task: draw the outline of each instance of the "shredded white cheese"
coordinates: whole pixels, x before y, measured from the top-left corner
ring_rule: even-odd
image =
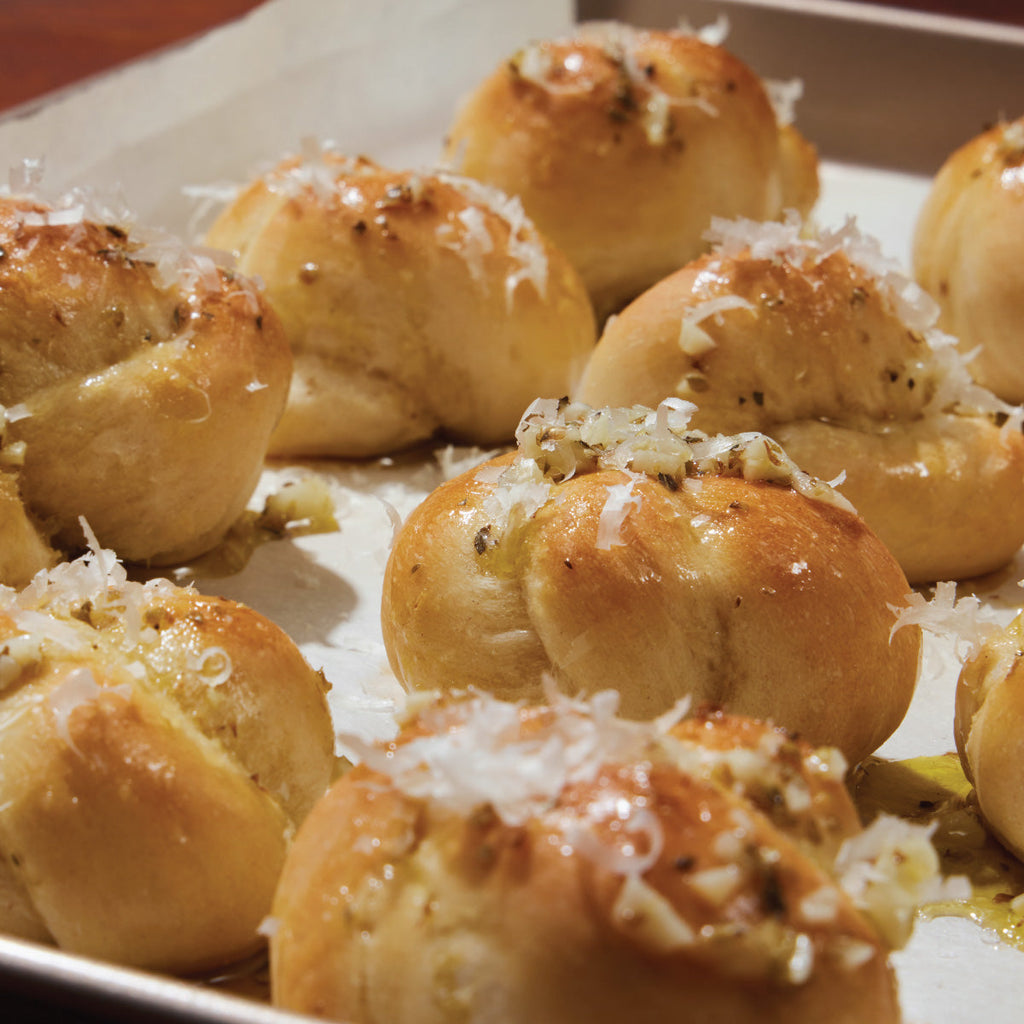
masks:
[[[1024,407],[1008,404],[974,382],[968,367],[970,357],[959,352],[955,339],[936,328],[940,306],[918,285],[904,273],[897,261],[885,256],[877,239],[860,231],[854,217],[848,217],[838,229],[823,229],[814,237],[809,237],[797,212],[788,210],[782,222],[762,222],[741,218],[731,220],[715,217],[704,236],[716,253],[731,259],[747,252],[752,259],[782,261],[797,268],[820,263],[838,251],[870,278],[892,314],[925,342],[912,367],[911,377],[930,388],[925,414],[951,411],[1005,417],[1005,430],[1019,430],[1024,424]]]
[[[712,23],[696,28],[687,18],[681,18],[676,26],[680,33],[695,36],[705,43],[712,46],[722,46],[728,38],[731,26],[728,16],[720,13]]]
[[[534,717],[524,716],[522,706],[477,693],[465,693],[448,702],[426,702],[412,737],[379,747],[356,735],[340,737],[357,761],[384,775],[399,792],[466,818],[486,807],[514,827],[541,818],[550,831],[549,841],[563,857],[578,856],[622,881],[610,913],[616,928],[638,944],[662,954],[733,937],[728,924],[694,927],[650,880],[649,871],[662,862],[667,851],[664,825],[646,790],[652,766],[663,764],[754,800],[781,782],[791,784],[803,772],[842,771],[845,765],[830,756],[793,758],[784,733],[769,730],[755,749],[710,749],[671,733],[686,705],[653,722],[628,722],[617,718],[618,693],[604,692],[585,699],[565,697],[548,681],[549,706]],[[937,898],[955,898],[966,893],[964,880],[943,881],[927,829],[885,817],[844,844],[833,871],[791,909],[796,922],[786,925],[783,939],[773,932],[778,967],[792,984],[804,984],[815,970],[817,950],[808,932],[830,925],[847,896],[872,920],[893,948],[906,942],[918,905]],[[777,861],[781,853],[771,846],[751,847],[759,814],[754,803],[737,805],[714,824],[708,862],[697,861],[680,876],[686,888],[722,922],[728,922],[733,901],[747,901],[764,867]],[[874,947],[839,936],[828,954],[853,969],[877,952]],[[582,805],[560,803],[564,790],[575,783],[592,784]],[[796,811],[809,809],[805,791],[795,798]]]
[[[717,117],[720,111],[708,98],[700,94],[668,93],[641,64],[640,49],[652,33],[617,21],[594,21],[581,24],[574,37],[533,44],[521,51],[510,63],[514,73],[523,79],[552,92],[577,92],[590,87],[582,73],[584,62],[582,54],[572,46],[586,46],[596,48],[616,68],[629,92],[630,103],[622,110],[639,123],[650,145],[656,147],[664,146],[672,135],[672,108],[687,106],[699,109],[709,117]],[[695,33],[686,29],[666,30],[668,35],[696,37],[708,45],[718,45],[728,31],[728,20],[724,19]],[[571,47],[560,62],[556,63],[552,47]]]
[[[900,629],[910,626],[917,626],[937,636],[949,638],[954,641],[958,657],[963,661],[974,659],[985,644],[1002,631],[1002,626],[989,608],[982,604],[976,596],[966,595],[958,599],[956,582],[940,581],[935,585],[933,597],[929,599],[915,591],[908,594],[903,607],[889,606],[896,616],[889,639]]]
[[[116,642],[107,630],[105,643],[116,643],[128,660],[119,663],[131,675],[140,680],[146,676],[146,650],[159,638],[155,627],[147,623],[146,613],[155,603],[176,597],[183,590],[168,580],[157,578],[144,583],[132,582],[114,552],[102,548],[86,521],[80,520],[90,549],[82,557],[38,573],[21,592],[8,587],[0,588],[0,609],[11,621],[15,632],[0,644],[0,689],[12,683],[26,667],[44,662],[49,657],[60,658],[80,654],[93,658],[97,647],[97,632],[114,622],[121,628]],[[224,684],[232,675],[231,659],[225,648],[215,645],[189,655],[189,669],[213,688]],[[60,687],[62,698],[87,693],[90,676],[75,675],[73,688]],[[105,689],[120,692],[117,686]]]
[[[764,84],[771,104],[775,113],[777,123],[781,126],[790,125],[795,121],[796,107],[803,95],[804,85],[801,79],[784,80],[765,80]]]
[[[70,718],[79,707],[92,703],[102,694],[115,693],[124,700],[131,700],[132,692],[130,685],[122,684],[111,687],[101,687],[97,682],[91,670],[84,666],[71,671],[65,679],[48,695],[47,700],[52,713],[56,731],[59,738],[80,757],[81,752],[72,739],[70,732]]]
[[[294,199],[309,190],[322,201],[329,201],[339,193],[339,189],[354,188],[354,193],[348,200],[362,206],[363,200],[362,193],[350,182],[362,175],[376,174],[379,168],[370,161],[349,157],[340,152],[332,142],[310,136],[301,139],[300,152],[293,162],[279,165],[266,172],[261,178],[268,190]]]
[[[592,780],[604,763],[634,760],[643,755],[653,738],[668,731],[682,710],[649,723],[631,722],[618,718],[619,693],[607,690],[588,698],[570,699],[551,687],[548,696],[554,710],[549,727],[533,731],[523,731],[520,705],[500,701],[485,694],[473,694],[451,707],[435,706],[423,713],[428,734],[387,749],[368,744],[360,736],[341,733],[341,740],[365,765],[387,775],[398,789],[413,797],[433,801],[462,815],[488,803],[505,823],[519,824],[552,808],[569,782]]]
[[[633,493],[635,482],[631,480],[622,485],[610,485],[607,489],[608,493],[599,518],[595,547],[600,550],[606,550],[624,544],[621,534],[621,528],[631,508],[638,507],[641,503],[641,495]]]
[[[230,656],[224,648],[219,646],[213,646],[205,649],[197,655],[190,653],[187,661],[191,670],[211,688],[216,688],[229,680],[234,672]]]
[[[971,894],[970,882],[963,877],[942,878],[938,856],[930,837],[936,825],[921,825],[890,815],[880,815],[858,835],[844,842],[836,861],[840,884],[856,906],[871,918],[879,932],[891,948],[901,948],[909,938],[918,908],[927,903],[969,898]]]
[[[460,241],[445,243],[462,251],[475,277],[482,273],[481,257],[494,249],[494,242],[481,215],[484,209],[502,220],[509,231],[504,250],[514,266],[505,279],[506,303],[511,308],[517,290],[522,283],[529,282],[543,300],[547,294],[549,267],[545,244],[532,221],[527,215],[520,199],[476,180],[439,169],[434,176],[464,196],[470,204],[457,216],[463,227]],[[449,228],[444,236],[450,239],[452,234]]]
[[[998,137],[998,149],[1001,156],[1011,160],[1017,160],[1024,157],[1024,117],[1015,121],[1001,125]]]
[[[53,197],[43,196],[44,161],[24,161],[21,166],[10,171],[8,188],[0,190],[0,195],[31,200],[42,209],[20,211],[19,220],[26,227],[58,227],[70,229],[69,240],[74,245],[84,238],[83,225],[92,224],[117,229],[124,237],[118,242],[126,260],[148,272],[160,289],[177,288],[193,299],[205,292],[222,291],[223,281],[219,268],[232,272],[234,259],[230,253],[186,244],[176,236],[157,228],[140,225],[119,189],[106,194],[94,189],[75,188]],[[245,296],[258,309],[257,283],[236,275],[238,294]]]
[[[721,314],[735,309],[755,311],[756,307],[746,299],[734,294],[726,294],[707,299],[688,309],[681,318],[679,344],[682,351],[691,358],[697,358],[714,348],[716,343],[708,332],[699,325],[711,318],[721,325]]]

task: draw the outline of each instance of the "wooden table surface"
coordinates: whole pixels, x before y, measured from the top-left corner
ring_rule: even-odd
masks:
[[[99,72],[189,38],[205,30],[241,16],[265,0],[96,0],[0,0],[0,111],[14,107]],[[898,7],[1024,25],[1024,0],[866,0],[881,6]]]

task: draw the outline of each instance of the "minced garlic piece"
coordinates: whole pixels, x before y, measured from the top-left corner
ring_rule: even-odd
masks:
[[[293,532],[327,533],[338,530],[334,501],[327,483],[321,477],[314,474],[308,474],[301,479],[288,482],[265,499],[264,508],[259,520],[261,525],[275,532],[284,533],[288,528]]]
[[[693,946],[697,940],[697,935],[691,926],[678,914],[673,906],[663,895],[646,883],[636,874],[626,875],[612,910],[613,920],[636,941],[656,953],[665,954]]]

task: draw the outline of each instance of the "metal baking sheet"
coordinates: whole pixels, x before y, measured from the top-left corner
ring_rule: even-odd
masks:
[[[910,231],[932,174],[950,151],[996,118],[1024,113],[1024,29],[825,0],[581,0],[576,9],[539,0],[430,0],[412,7],[397,0],[358,5],[320,0],[273,0],[255,14],[185,48],[98,81],[31,114],[0,122],[0,146],[8,161],[45,154],[54,186],[119,184],[141,220],[188,234],[190,210],[180,186],[246,178],[256,164],[297,146],[299,132],[329,137],[394,165],[430,162],[452,106],[494,63],[526,42],[556,33],[573,20],[616,19],[649,26],[704,25],[728,17],[727,46],[765,77],[804,81],[796,123],[820,149],[823,191],[815,219],[834,226],[851,214],[896,259],[908,258]],[[340,532],[266,544],[234,577],[200,580],[201,589],[244,601],[278,621],[333,683],[332,711],[371,733],[384,728],[397,688],[387,669],[378,620],[381,578],[394,526],[447,472],[432,458],[403,456],[371,463],[269,466],[253,505],[291,475],[320,472],[335,496]],[[190,1024],[281,1024],[299,1020],[250,997],[107,965],[15,940],[0,938],[0,1000],[28,1000],[34,1019],[72,1020],[75,1012],[109,1020],[186,1021]],[[894,956],[907,1024],[1011,1023],[1024,1003],[1024,954],[998,943],[971,921],[942,918],[920,922],[909,947]],[[907,720],[880,753],[895,758],[943,752],[952,747],[952,697],[957,660],[936,640],[926,654],[921,684]],[[1024,576],[1021,557],[1011,569],[981,585],[980,593],[1007,618],[1024,599],[1015,582]],[[338,121],[336,100],[382,68],[402,68],[402,82],[376,82],[372,103]],[[152,101],[174,87],[184,91],[181,100],[155,111]],[[100,125],[94,137],[65,127],[84,123]],[[283,116],[304,96],[302,119]]]

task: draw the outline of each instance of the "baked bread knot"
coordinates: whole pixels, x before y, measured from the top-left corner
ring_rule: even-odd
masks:
[[[898,1021],[900,1017],[888,950],[906,940],[917,904],[936,883],[937,857],[924,828],[885,818],[864,832],[842,782],[842,758],[834,751],[813,748],[770,726],[714,714],[673,729],[668,721],[640,724],[615,718],[613,693],[584,702],[557,698],[550,708],[526,708],[479,694],[429,704],[387,747],[362,749],[362,764],[338,780],[301,827],[283,871],[270,923],[272,998],[278,1006],[357,1024],[479,1022],[710,1022]]]
[[[7,477],[0,502],[3,548],[17,546],[7,531],[8,508],[16,537],[28,523],[38,532],[37,555],[14,567],[1,558],[5,584],[25,585],[33,572],[53,563],[53,549],[82,550],[81,516],[87,520],[101,542],[127,561],[171,565],[213,548],[245,508],[262,470],[267,441],[285,402],[292,360],[279,322],[254,284],[216,265],[213,256],[143,229],[128,231],[89,209],[86,197],[70,195],[52,207],[30,198],[0,197],[0,464]]]
[[[537,395],[559,397],[573,387],[596,340],[596,325],[586,292],[569,262],[535,230],[518,201],[457,175],[391,171],[370,162],[319,149],[287,160],[241,191],[210,228],[208,243],[237,253],[240,268],[261,278],[289,336],[295,356],[295,373],[286,411],[270,442],[275,455],[363,457],[385,454],[439,436],[460,442],[487,445],[509,443],[523,410]]]
[[[1024,403],[1024,338],[1020,327],[1024,319],[1024,116],[984,131],[951,154],[939,170],[919,214],[913,240],[913,266],[916,279],[940,306],[939,326],[956,337],[963,353],[971,355],[968,367],[978,382],[1009,402]]]
[[[716,249],[649,289],[607,325],[581,382],[577,397],[592,405],[656,404],[669,396],[695,402],[692,425],[706,431],[761,431],[775,438],[802,470],[833,481],[898,560],[911,583],[967,578],[1005,565],[1024,542],[1024,437],[1020,431],[1021,411],[974,383],[953,339],[935,328],[935,304],[882,254],[876,240],[861,233],[853,222],[806,239],[795,217],[784,224],[716,221],[711,234]]]
[[[409,689],[442,690],[457,684],[479,688],[505,699],[544,700],[546,675],[566,694],[619,690],[623,715],[636,719],[655,718],[685,696],[755,717],[770,719],[818,744],[837,746],[854,763],[873,751],[895,730],[907,710],[917,678],[920,635],[916,629],[889,634],[910,587],[898,565],[875,535],[828,485],[802,474],[774,441],[762,435],[708,437],[688,428],[688,408],[592,410],[584,406],[540,401],[525,415],[517,452],[496,458],[440,486],[405,520],[386,565],[382,603],[382,634],[392,670]]]
[[[493,71],[463,102],[449,129],[444,157],[454,169],[520,197],[528,214],[579,269],[601,319],[706,249],[703,237],[713,215],[771,220],[790,207],[806,216],[818,199],[818,154],[792,125],[793,87],[766,83],[726,49],[685,31],[635,29],[624,24],[600,22],[583,24],[572,38],[539,42],[519,52]]]
[[[333,778],[333,733],[323,679],[276,626],[243,604],[205,596],[162,580],[130,583],[110,550],[97,550],[40,575],[23,591],[2,588],[0,600],[0,931],[120,964],[186,974],[230,964],[261,949],[260,922],[267,915],[284,856],[296,827]]]
[[[991,627],[977,640],[975,653],[965,662],[958,681],[955,710],[955,734],[957,747],[966,776],[973,783],[979,809],[986,822],[1004,845],[1024,860],[1024,808],[1021,804],[1022,770],[1024,763],[1024,659],[1024,616],[1022,612],[1005,628]]]

